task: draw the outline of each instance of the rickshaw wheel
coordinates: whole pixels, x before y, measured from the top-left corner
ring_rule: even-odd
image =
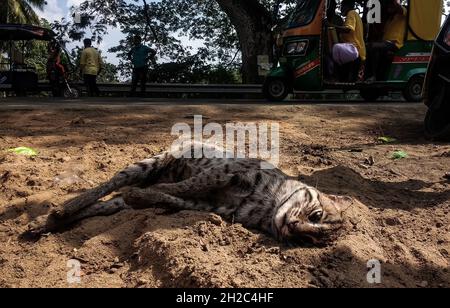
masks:
[[[263,89],[264,95],[268,100],[273,101],[283,101],[289,94],[291,90],[289,86],[285,80],[280,78],[267,78],[263,86]]]
[[[406,87],[403,91],[403,95],[406,101],[411,102],[421,102],[423,99],[423,93],[424,77],[422,76],[416,75],[418,76],[413,76],[409,81]]]
[[[81,91],[77,88],[72,86],[71,91],[67,88],[64,90],[63,94],[64,98],[71,99],[76,99],[80,97],[81,95]]]
[[[374,102],[378,100],[380,96],[379,90],[375,89],[361,89],[360,92],[361,97],[367,102]]]
[[[443,86],[441,92],[433,98],[425,119],[425,131],[426,137],[434,139],[450,139],[450,118],[447,116],[450,112],[449,93]]]

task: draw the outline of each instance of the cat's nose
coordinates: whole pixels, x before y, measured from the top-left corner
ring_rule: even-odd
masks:
[[[293,221],[288,223],[287,225],[290,232],[290,233],[294,233],[297,229],[297,228],[300,223],[300,221],[296,220],[298,221]]]

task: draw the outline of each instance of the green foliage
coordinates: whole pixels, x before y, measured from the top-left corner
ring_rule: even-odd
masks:
[[[98,77],[98,82],[101,83],[117,83],[119,82],[118,75],[119,72],[117,66],[111,63],[108,63],[104,57],[104,66],[101,72]]]
[[[46,42],[34,42],[33,41],[31,49],[30,47],[30,52],[27,56],[26,61],[27,66],[30,66],[35,68],[39,78],[39,80],[45,80],[47,75],[46,71],[47,57],[47,46]]]
[[[0,17],[0,23],[12,23],[33,24],[38,25],[40,20],[38,16],[35,11],[35,8],[39,9],[43,9],[46,2],[45,0],[0,0],[2,1],[0,9],[1,10]]]
[[[203,63],[203,68],[197,71],[202,71],[206,67],[214,69],[219,67],[223,70],[227,70],[230,74],[239,71],[243,60],[240,53],[242,47],[245,42],[239,42],[236,30],[238,21],[232,21],[220,5],[226,1],[218,0],[163,0],[159,1],[143,0],[97,0],[83,2],[78,8],[83,15],[82,24],[74,24],[70,21],[63,20],[54,24],[54,28],[63,40],[81,40],[89,32],[94,40],[100,42],[107,31],[107,26],[119,27],[126,37],[116,46],[108,50],[117,54],[120,60],[118,67],[120,74],[125,77],[130,77],[131,67],[127,56],[132,45],[131,40],[132,36],[140,34],[148,45],[152,44],[157,49],[159,66],[155,67],[156,72],[162,67],[179,67],[175,71],[179,70],[184,71],[183,67],[190,66],[193,58],[200,59]],[[245,4],[264,10],[263,14],[272,16],[272,24],[267,25],[268,31],[274,26],[283,22],[299,0],[235,0],[236,6]],[[180,36],[192,40],[200,40],[204,42],[204,47],[197,51],[182,43]],[[171,77],[169,73],[164,79],[185,79],[188,75],[197,80],[196,74],[192,70],[191,74],[180,74],[185,77]],[[450,8],[450,1],[446,1],[446,6]],[[192,69],[198,69],[198,65],[194,65]],[[259,18],[255,11],[254,19]]]
[[[79,9],[85,17],[82,24],[76,25],[66,21],[55,24],[55,30],[61,33],[61,37],[79,40],[86,34],[86,28],[93,32],[93,39],[100,41],[106,30],[98,25],[108,25],[121,28],[126,37],[115,47],[108,50],[117,54],[120,60],[118,68],[122,76],[130,77],[131,66],[127,57],[131,47],[131,43],[133,35],[141,35],[147,44],[152,44],[158,51],[158,65],[153,69],[163,74],[162,80],[188,80],[192,82],[206,78],[211,78],[210,83],[219,80],[241,80],[235,76],[240,70],[242,60],[240,54],[241,45],[234,26],[217,1],[205,0],[163,0],[156,2],[152,2],[144,0],[127,1],[121,0],[99,0],[97,1],[86,1],[80,5]],[[274,14],[273,25],[280,18],[286,15],[296,2],[295,0],[282,1],[278,0],[251,0],[261,3],[268,14]],[[205,46],[196,51],[182,42],[180,36],[192,40],[202,40]],[[178,77],[168,72],[161,72],[161,67],[169,68],[173,71],[183,72]],[[185,67],[190,67],[194,70],[189,73],[185,72]],[[201,68],[197,61],[202,61]],[[210,71],[205,75],[205,69]],[[196,65],[192,64],[194,58]]]
[[[154,67],[150,70],[149,79],[150,82],[163,83],[194,83],[201,84],[205,83],[214,84],[236,84],[241,82],[238,72],[220,66],[206,65],[194,57],[183,63],[174,62],[159,64]]]

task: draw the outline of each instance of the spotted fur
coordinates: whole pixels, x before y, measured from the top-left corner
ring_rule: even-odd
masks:
[[[164,207],[177,210],[191,210],[213,212],[232,222],[240,223],[248,228],[257,229],[272,235],[279,240],[307,240],[317,243],[325,239],[329,239],[341,225],[343,212],[351,201],[347,198],[326,195],[321,193],[315,188],[308,186],[276,169],[261,169],[261,159],[231,159],[203,158],[199,159],[181,158],[184,154],[168,152],[137,163],[120,172],[109,181],[67,202],[61,209],[31,226],[31,231],[39,233],[51,231],[62,225],[88,217],[102,215],[109,215],[127,208],[141,209],[151,207]],[[97,202],[101,198],[128,187],[120,196],[106,202]]]

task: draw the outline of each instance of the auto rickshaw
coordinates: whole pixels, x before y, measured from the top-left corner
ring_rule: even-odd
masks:
[[[0,24],[0,49],[7,52],[1,55],[0,60],[0,91],[13,92],[19,96],[23,96],[30,92],[39,92],[39,80],[36,68],[27,64],[27,58],[28,44],[33,41],[42,41],[47,42],[53,46],[57,46],[63,52],[69,68],[69,72],[74,69],[67,51],[58,42],[55,34],[52,30],[32,25],[10,24]],[[61,93],[64,97],[75,98],[79,96],[80,90],[70,86],[66,76],[69,74],[63,74],[62,79],[62,86]],[[21,47],[17,46],[16,42],[22,42]]]
[[[324,73],[326,61],[333,44],[337,43],[338,35],[327,20],[327,13],[333,0],[299,0],[297,6],[277,40],[279,51],[279,65],[271,70],[267,76],[263,88],[265,97],[272,101],[282,101],[290,94],[294,92],[320,92],[330,90],[359,90],[362,97],[368,101],[374,101],[392,91],[402,91],[406,101],[421,101],[424,80],[430,58],[434,40],[440,28],[443,0],[408,0],[401,3],[406,3],[408,24],[405,30],[405,45],[394,54],[387,65],[385,76],[382,80],[371,82],[362,80],[353,82],[329,80]],[[380,24],[369,23],[368,15],[369,11],[368,0],[357,0],[364,25],[366,44],[376,39],[373,33],[376,28],[380,28]]]
[[[427,74],[424,92],[425,104],[429,107],[425,121],[425,130],[428,137],[436,139],[450,138],[450,17],[448,17],[439,35],[436,40],[432,57]]]

